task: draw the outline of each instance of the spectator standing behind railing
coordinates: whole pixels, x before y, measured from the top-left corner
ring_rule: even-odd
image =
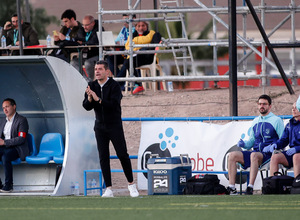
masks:
[[[87,15],[83,18],[82,25],[83,28],[79,29],[77,35],[76,40],[79,45],[98,45],[99,43],[97,34],[98,30],[98,20],[95,20],[93,16],[89,15]],[[99,59],[99,48],[97,47],[92,47],[90,48],[84,48],[82,51],[82,64],[84,64],[89,80],[92,81],[94,80],[94,68],[95,64]],[[71,61],[71,65],[72,65],[79,71],[80,71],[79,58],[77,57]],[[102,28],[102,31],[104,31],[104,28]]]
[[[297,177],[300,173],[300,117],[300,113],[296,106],[295,102],[292,107],[292,112],[293,118],[290,119],[288,124],[285,127],[282,137],[274,143],[264,148],[263,152],[269,152],[273,153],[270,164],[270,175],[273,176],[274,172],[278,172],[278,165],[281,164],[285,167],[289,169],[289,168],[294,167],[294,176]],[[284,149],[288,144],[290,149],[281,152],[276,150]]]
[[[253,195],[253,187],[258,171],[259,166],[271,158],[271,153],[267,153],[263,152],[263,149],[273,142],[278,140],[281,136],[283,132],[284,126],[282,119],[275,115],[271,112],[272,102],[271,98],[267,95],[261,95],[258,99],[258,108],[260,115],[254,119],[250,131],[249,140],[245,141],[241,139],[237,144],[238,147],[249,150],[252,148],[252,151],[234,151],[229,153],[228,158],[228,164],[229,186],[227,187],[228,193],[232,195],[237,194],[236,190],[235,185],[237,170],[237,163],[240,163],[244,169],[250,168],[250,174],[249,185],[247,186],[246,193],[248,195]]]
[[[16,102],[12,99],[8,98],[3,101],[2,105],[3,111],[6,117],[0,121],[0,154],[1,160],[3,164],[5,177],[5,183],[4,188],[0,179],[0,192],[11,192],[13,189],[13,168],[11,162],[21,157],[21,160],[25,160],[25,157],[29,155],[29,150],[27,141],[26,136],[28,133],[29,126],[26,118],[20,115],[16,111]]]
[[[59,49],[53,50],[51,54],[49,55],[65,60],[66,62],[70,62],[70,53],[74,52],[78,52],[77,51],[76,49],[62,49],[66,46],[79,45],[75,41],[78,31],[83,28],[82,27],[81,23],[78,21],[76,21],[76,13],[71,9],[66,9],[63,13],[62,12],[61,19],[64,24],[61,29],[59,33],[55,30],[53,36],[54,40],[54,44],[59,46],[61,48]]]
[[[2,33],[6,38],[6,45],[18,46],[20,45],[19,38],[19,33],[18,18],[17,14],[13,14],[11,18],[11,21],[7,21],[4,26]],[[34,29],[31,25],[31,24],[27,22],[23,22],[23,20],[21,20],[22,28],[22,34],[24,38],[24,44],[26,44],[22,46],[28,46],[39,45],[39,41],[37,32]],[[38,49],[36,50],[32,49],[24,50],[24,55],[40,55],[41,51]],[[19,51],[15,50],[13,52],[12,50],[12,55],[19,55]]]
[[[128,23],[129,15],[127,14],[123,14],[124,25],[120,31],[116,39],[115,38],[115,43],[118,45],[125,45],[129,37],[129,21]],[[107,56],[107,62],[108,62],[111,73],[114,74],[116,73],[116,77],[117,76],[120,70],[118,67],[121,64],[123,64],[125,58],[127,57],[124,55],[111,55]],[[133,34],[135,32],[135,28],[133,24],[132,30]],[[134,20],[136,17],[135,13],[132,17]]]

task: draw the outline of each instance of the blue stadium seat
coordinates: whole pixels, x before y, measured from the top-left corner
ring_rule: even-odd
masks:
[[[53,159],[56,164],[62,164],[64,159],[64,155],[60,156],[54,156]]]
[[[40,145],[40,149],[38,154],[35,156],[30,156],[26,157],[26,162],[29,164],[48,164],[51,159],[52,161],[54,156],[62,156],[64,152],[64,146],[62,138],[62,135],[59,133],[46,133],[42,138]]]
[[[35,156],[37,152],[36,145],[35,146],[34,136],[30,133],[28,133],[27,136],[28,145],[29,149],[29,155],[31,156]],[[13,166],[14,165],[17,165],[21,163],[21,159],[19,158],[11,162]],[[2,161],[0,161],[1,166],[2,165]]]

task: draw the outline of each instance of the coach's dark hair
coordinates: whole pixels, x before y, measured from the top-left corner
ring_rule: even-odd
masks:
[[[272,101],[270,97],[271,96],[269,96],[265,94],[261,95],[258,99],[259,100],[260,99],[264,99],[268,101],[269,105],[273,104],[272,103]]]
[[[104,69],[106,70],[110,67],[108,67],[108,63],[107,62],[103,60],[100,60],[96,62],[96,65],[104,65]]]
[[[9,101],[12,106],[16,106],[16,103],[14,99],[10,98],[5,98],[7,99],[4,99],[2,103],[6,102],[4,101]]]
[[[72,9],[68,9],[64,11],[61,16],[61,21],[64,17],[65,18],[71,19],[73,17],[75,21],[76,19],[76,14]]]

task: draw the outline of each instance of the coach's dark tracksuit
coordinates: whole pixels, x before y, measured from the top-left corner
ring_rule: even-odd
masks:
[[[131,162],[128,155],[127,150],[122,123],[121,114],[121,103],[122,95],[120,87],[118,83],[111,78],[103,85],[102,89],[97,80],[93,81],[88,84],[93,91],[102,99],[101,104],[95,101],[89,102],[87,94],[85,92],[85,98],[83,102],[83,106],[87,111],[94,109],[96,118],[94,129],[96,138],[102,172],[107,187],[112,185],[111,181],[110,162],[109,145],[109,141],[112,141],[114,147],[117,155],[120,160],[126,177],[129,182],[133,182],[133,178]]]

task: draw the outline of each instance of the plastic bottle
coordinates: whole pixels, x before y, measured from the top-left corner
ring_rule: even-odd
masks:
[[[70,36],[68,35],[67,34],[65,40],[70,41]]]
[[[95,179],[93,179],[92,182],[92,188],[96,188],[97,187],[97,183]],[[97,194],[97,189],[93,189],[92,192],[93,194]]]
[[[47,43],[47,47],[51,47],[51,36],[49,34],[46,39]]]
[[[79,185],[78,181],[76,182],[75,183],[74,190],[74,194],[75,196],[79,196],[80,192],[79,189]]]
[[[92,181],[90,178],[88,181],[88,188],[92,188]],[[88,190],[87,193],[88,194],[92,194],[92,190]]]
[[[124,45],[125,43],[125,39],[123,34],[121,35],[120,36],[120,45]]]
[[[168,85],[168,90],[169,92],[173,92],[173,85],[172,81],[170,81],[166,84]]]
[[[73,195],[74,195],[75,186],[73,182],[71,182],[70,187],[70,194]]]
[[[1,47],[4,48],[6,47],[6,37],[3,35],[1,39]]]

